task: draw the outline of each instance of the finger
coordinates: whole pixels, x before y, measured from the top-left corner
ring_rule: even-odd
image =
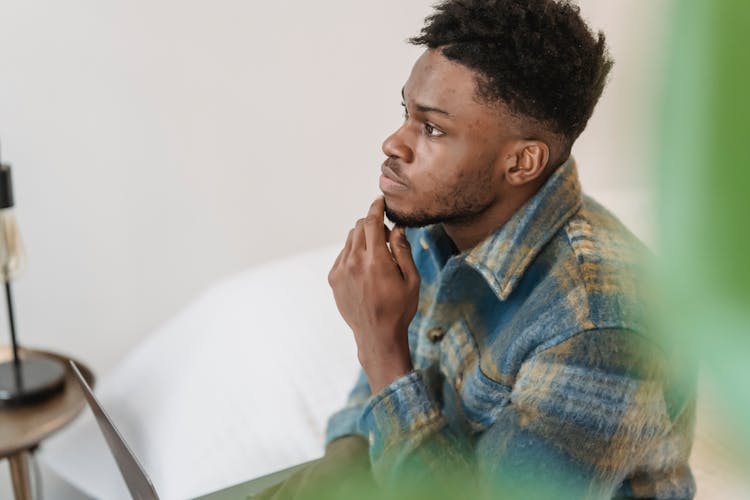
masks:
[[[343,252],[343,248],[342,251],[339,252],[332,266],[332,270],[337,268],[341,260]]]
[[[367,217],[365,219],[365,230],[366,244],[368,249],[376,249],[384,247],[386,242],[384,230],[380,229],[384,226],[384,213],[385,207],[383,197],[378,197],[371,205],[368,211]]]
[[[334,269],[338,266],[342,259],[342,257],[346,248],[346,243],[345,245],[342,249],[338,254],[333,264],[332,269]]]
[[[332,284],[332,281],[342,262],[345,260],[350,248],[352,235],[352,231],[350,231],[347,236],[345,243],[342,249],[338,254],[329,272],[328,278],[329,284]]]
[[[339,262],[345,261],[348,257],[351,252],[351,249],[354,236],[355,229],[354,228],[349,231],[343,250],[340,254]]]
[[[411,247],[406,237],[405,230],[403,227],[396,227],[391,231],[389,240],[391,251],[406,281],[412,283],[419,280],[419,275],[411,253]]]
[[[351,250],[353,252],[361,252],[365,251],[367,247],[366,243],[365,230],[365,219],[359,219],[356,223],[353,230]]]

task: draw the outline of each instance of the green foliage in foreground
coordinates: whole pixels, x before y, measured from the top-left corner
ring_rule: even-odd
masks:
[[[661,153],[657,163],[660,249],[663,266],[658,273],[667,308],[659,320],[673,352],[681,352],[700,361],[703,376],[711,382],[729,412],[724,423],[735,426],[731,434],[736,436],[738,453],[750,459],[750,395],[748,361],[750,357],[750,139],[750,65],[746,54],[750,43],[750,2],[742,0],[683,1],[673,4],[671,47],[666,60],[668,66],[663,110],[662,134],[657,145]]]

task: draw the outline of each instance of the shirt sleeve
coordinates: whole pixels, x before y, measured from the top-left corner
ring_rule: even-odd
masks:
[[[547,498],[582,498],[610,498],[629,472],[646,463],[680,474],[685,472],[690,448],[690,437],[668,441],[684,447],[679,453],[663,444],[674,427],[672,418],[688,406],[674,402],[670,413],[664,390],[664,355],[651,342],[633,332],[618,330],[589,330],[531,356],[520,368],[506,404],[493,410],[492,423],[480,433],[458,432],[448,422],[428,389],[420,372],[415,371],[395,381],[371,399],[363,411],[359,427],[369,438],[371,463],[376,480],[385,486],[416,477],[439,477],[461,470],[476,474],[480,484],[496,488],[504,497]],[[686,491],[671,491],[666,498],[689,498],[693,495]],[[689,485],[690,481],[674,481],[673,484]]]
[[[360,369],[360,372],[354,386],[349,395],[345,407],[335,413],[328,419],[326,433],[326,446],[334,440],[344,436],[353,435],[358,435],[366,439],[367,435],[359,427],[360,416],[367,403],[371,396],[371,391],[364,371]]]

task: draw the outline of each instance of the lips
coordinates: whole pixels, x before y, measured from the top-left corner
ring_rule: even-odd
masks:
[[[384,163],[381,168],[382,176],[396,184],[400,185],[404,188],[408,187],[407,186],[406,182],[400,177],[396,174],[394,170],[386,164]]]

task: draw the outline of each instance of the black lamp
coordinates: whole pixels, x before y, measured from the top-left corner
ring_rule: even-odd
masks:
[[[24,264],[24,252],[13,209],[14,205],[10,166],[5,164],[0,159],[0,278],[4,281],[12,347],[12,360],[0,363],[0,406],[16,406],[34,403],[53,395],[62,389],[64,384],[65,368],[63,364],[54,360],[30,354],[21,356],[19,354],[11,285],[11,281],[20,273]]]

